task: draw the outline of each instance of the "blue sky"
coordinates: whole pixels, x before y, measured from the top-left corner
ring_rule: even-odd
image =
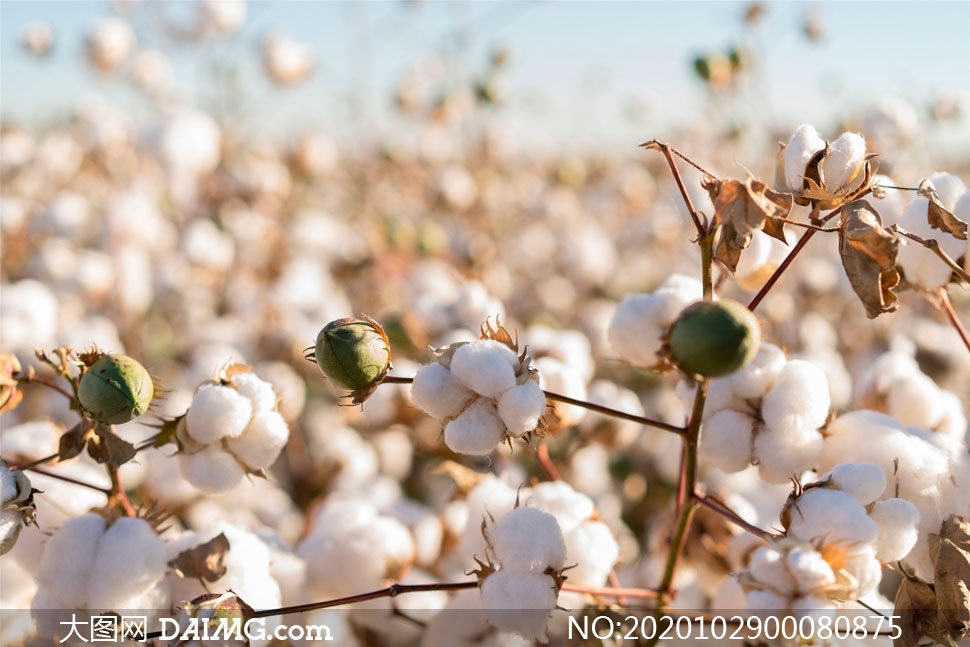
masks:
[[[389,110],[391,90],[404,71],[433,51],[448,56],[455,74],[469,74],[481,68],[495,45],[509,46],[513,56],[506,83],[512,98],[501,117],[520,131],[554,143],[566,140],[581,143],[630,139],[630,132],[643,133],[644,124],[631,124],[625,112],[633,97],[646,101],[650,131],[662,133],[705,105],[706,93],[690,72],[695,53],[721,49],[739,40],[745,2],[446,2],[431,0],[420,3],[388,2],[251,2],[246,27],[234,37],[199,48],[162,42],[151,27],[152,7],[138,7],[132,17],[141,43],[164,49],[174,60],[186,100],[207,105],[221,92],[209,72],[214,62],[228,63],[237,69],[239,119],[257,135],[275,135],[315,127],[338,133],[353,128],[385,133],[397,125]],[[920,103],[942,88],[970,90],[970,2],[902,2],[768,3],[765,17],[747,37],[761,55],[758,85],[746,107],[746,118],[768,119],[782,126],[808,121],[819,123],[879,95],[898,94]],[[80,53],[83,34],[96,18],[113,10],[108,2],[34,2],[2,0],[0,4],[0,115],[5,123],[40,122],[68,111],[81,93],[93,89],[111,96],[137,116],[150,108],[122,83],[99,79],[88,69]],[[313,46],[321,65],[312,79],[296,89],[275,89],[264,80],[259,67],[259,37],[276,27]],[[46,20],[54,27],[58,45],[50,57],[39,61],[19,49],[19,32],[29,20]],[[817,9],[825,26],[825,39],[816,45],[800,35],[801,19],[808,7]],[[185,12],[186,3],[168,3],[173,12]],[[356,97],[356,111],[349,111],[348,96]]]

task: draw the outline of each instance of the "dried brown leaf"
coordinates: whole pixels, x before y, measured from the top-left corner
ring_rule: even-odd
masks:
[[[899,636],[894,639],[894,647],[913,647],[925,634],[934,633],[939,623],[939,610],[934,590],[930,585],[918,579],[905,577],[898,590],[895,600],[894,616],[898,617],[897,624],[901,632]]]
[[[212,583],[224,576],[227,570],[226,561],[227,554],[230,549],[230,543],[224,533],[220,533],[210,541],[181,552],[176,558],[167,563],[181,578],[201,579]]]
[[[734,179],[722,181],[706,176],[702,184],[708,192],[715,207],[715,218],[720,225],[720,233],[714,254],[717,259],[735,272],[742,251],[749,245],[754,231],[761,230],[787,244],[784,233],[784,220],[792,209],[793,199],[790,194],[776,192],[751,176],[743,181]]]
[[[21,400],[23,396],[22,390],[18,389],[19,384],[14,374],[19,373],[22,368],[20,362],[16,356],[10,353],[0,353],[0,414],[14,409]]]
[[[132,460],[136,454],[136,448],[132,444],[116,435],[110,428],[99,424],[95,429],[95,433],[89,438],[87,445],[89,455],[99,463],[106,463],[113,466],[120,466]]]
[[[955,217],[951,212],[944,208],[932,182],[928,179],[923,179],[918,188],[918,195],[927,199],[929,203],[927,212],[928,222],[932,228],[946,232],[961,240],[968,240],[968,224]]]
[[[58,460],[63,461],[75,457],[82,452],[87,441],[86,436],[91,429],[89,425],[86,421],[82,421],[63,434],[59,439]]]
[[[854,291],[860,299],[869,318],[895,310],[897,298],[893,291],[899,282],[899,275],[896,269],[896,260],[899,244],[897,236],[882,226],[882,221],[877,211],[866,200],[859,200],[848,204],[843,208],[840,229],[840,254],[844,268]]]
[[[454,461],[445,461],[432,469],[431,473],[435,475],[443,475],[452,479],[461,494],[466,494],[479,483],[486,478],[487,475],[477,472],[469,468]]]
[[[935,588],[940,610],[948,628],[966,635],[970,633],[970,522],[964,517],[952,515],[944,521],[939,535],[930,535],[930,553],[935,565]]]

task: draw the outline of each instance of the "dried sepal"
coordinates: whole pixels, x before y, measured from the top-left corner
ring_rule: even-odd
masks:
[[[88,454],[98,463],[104,463],[116,467],[131,461],[135,456],[137,451],[134,445],[119,437],[108,425],[96,424],[94,428],[94,433],[89,436],[87,443]]]
[[[874,318],[883,313],[896,311],[897,298],[894,289],[898,287],[901,278],[895,264],[900,242],[898,237],[882,225],[882,220],[877,211],[865,200],[858,200],[844,205],[841,217],[839,237],[840,243],[839,250],[843,266],[853,289],[861,301],[869,318]]]
[[[943,206],[935,188],[932,182],[928,179],[924,179],[920,182],[917,192],[919,196],[928,199],[927,217],[929,225],[933,228],[948,233],[961,240],[968,240],[968,224],[958,218]]]
[[[19,388],[19,383],[15,376],[21,372],[22,368],[20,363],[17,357],[11,353],[0,353],[0,414],[13,410],[19,404],[23,397],[23,393]]]
[[[69,430],[62,434],[59,440],[58,457],[59,462],[73,458],[81,453],[84,449],[89,436],[93,433],[94,425],[90,420],[84,418]]]
[[[167,563],[180,578],[197,579],[213,582],[224,576],[227,570],[226,558],[230,548],[230,542],[223,532],[212,539],[204,543],[181,552],[172,560]]]
[[[728,267],[732,272],[736,270],[742,251],[749,246],[754,231],[759,230],[787,244],[784,231],[784,222],[793,207],[793,197],[789,194],[774,191],[762,182],[749,175],[746,180],[719,180],[706,174],[702,180],[702,185],[708,192],[715,207],[715,220],[720,224],[719,237],[714,250],[715,258]]]

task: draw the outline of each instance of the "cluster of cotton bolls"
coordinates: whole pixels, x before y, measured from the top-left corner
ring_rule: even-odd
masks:
[[[539,384],[539,377],[525,354],[519,355],[507,344],[495,339],[483,339],[471,342],[455,344],[435,351],[436,358],[417,372],[411,387],[411,397],[416,406],[430,415],[444,420],[444,439],[447,446],[458,454],[487,455],[500,443],[536,430],[545,410],[545,396]]]
[[[726,472],[736,472],[752,464],[757,465],[761,478],[770,483],[783,483],[814,467],[822,451],[823,438],[819,430],[825,423],[829,413],[830,397],[827,379],[824,372],[812,363],[802,360],[789,360],[780,348],[764,341],[753,360],[741,369],[729,376],[712,380],[709,388],[700,437],[699,456]],[[693,397],[693,388],[683,381],[678,387],[686,401]]]
[[[655,291],[645,294],[627,294],[617,307],[609,326],[609,340],[613,350],[626,362],[634,366],[648,369],[657,367],[662,362],[661,353],[667,332],[686,305],[702,298],[702,285],[695,279],[678,274],[671,274]]]
[[[120,518],[112,521],[92,512],[72,518],[62,525],[47,542],[37,575],[37,591],[31,603],[39,635],[49,637],[66,635],[61,622],[69,618],[64,610],[90,610],[90,615],[103,615],[105,611],[114,610],[120,613],[133,610],[157,614],[169,606],[170,594],[165,578],[167,570],[166,545],[149,523],[140,518]]]
[[[189,408],[184,417],[180,419],[177,434],[180,447],[179,456],[181,472],[190,483],[204,491],[217,492],[232,488],[248,472],[254,472],[270,467],[289,438],[289,428],[284,418],[276,409],[277,400],[273,386],[250,372],[243,372],[219,381],[204,383],[196,390]]]
[[[861,407],[886,413],[905,425],[918,427],[950,435],[958,439],[964,439],[967,429],[967,420],[960,399],[953,393],[941,388],[928,376],[921,371],[914,357],[901,349],[888,351],[876,359],[861,376],[856,389],[858,401]]]

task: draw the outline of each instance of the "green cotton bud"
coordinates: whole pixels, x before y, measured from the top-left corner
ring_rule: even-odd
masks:
[[[329,322],[317,336],[312,357],[326,376],[336,384],[357,394],[367,395],[384,377],[391,366],[389,341],[381,326],[369,318],[363,319],[346,318]]]
[[[716,302],[702,301],[686,307],[672,326],[670,337],[670,347],[674,359],[680,368],[688,373],[711,377],[727,375],[741,368],[755,356],[760,344],[760,327],[756,318],[744,305],[732,300],[724,300]]]
[[[128,356],[118,354],[104,355],[89,366],[81,378],[78,390],[78,398],[82,407],[95,419],[106,424],[123,424],[140,416],[149,408],[154,394],[154,385],[148,372],[140,363]]]

